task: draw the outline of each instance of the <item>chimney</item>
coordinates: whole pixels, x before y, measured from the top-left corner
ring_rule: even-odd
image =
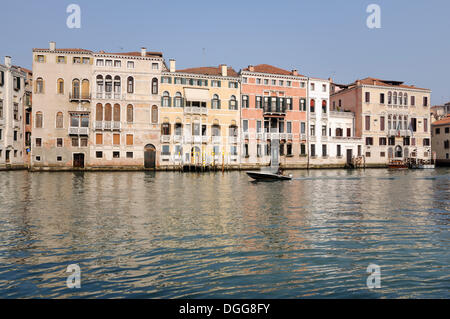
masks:
[[[250,72],[254,72],[254,66],[253,65],[249,65],[248,68]]]
[[[147,48],[143,47],[141,49],[141,56],[145,57],[146,55],[146,49]]]
[[[222,64],[220,65],[221,71],[221,75],[223,76],[227,76],[227,66],[226,64]]]
[[[4,62],[5,60],[5,64],[7,67],[11,67],[11,57],[9,56],[5,56]]]
[[[56,42],[52,41],[49,42],[49,47],[50,51],[55,51],[56,49]]]
[[[294,69],[293,71],[292,69],[292,75],[297,76],[298,76],[298,70]]]
[[[176,70],[176,60],[174,59],[170,59],[169,62],[169,71],[171,72],[175,72]]]
[[[357,80],[356,83],[357,86],[360,86],[361,85],[361,81],[359,80]]]
[[[333,79],[330,77],[329,76],[328,81],[331,83],[333,83]]]

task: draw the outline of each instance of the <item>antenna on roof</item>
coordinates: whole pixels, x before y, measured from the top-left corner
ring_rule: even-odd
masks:
[[[206,49],[207,48],[202,48],[203,61],[204,65],[205,67],[206,65],[206,51],[205,53]]]

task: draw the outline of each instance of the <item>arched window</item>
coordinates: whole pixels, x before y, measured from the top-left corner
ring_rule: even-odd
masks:
[[[111,104],[107,103],[106,105],[105,103],[105,113],[104,120],[108,122],[112,121],[112,108]]]
[[[57,81],[57,93],[60,94],[64,94],[64,80],[61,78],[60,77]]]
[[[388,115],[388,130],[391,130],[392,128],[392,116],[390,115]]]
[[[101,98],[103,97],[104,83],[103,76],[101,75],[97,75],[96,79],[97,81],[97,98]]]
[[[221,132],[220,125],[218,124],[214,124],[212,127],[212,136],[221,136]]]
[[[182,96],[180,92],[178,92],[175,94],[175,98],[174,105],[176,107],[182,107]]]
[[[395,157],[398,158],[402,158],[403,156],[403,154],[401,146],[397,145],[395,148]]]
[[[397,105],[397,92],[394,92],[393,95],[393,104],[396,105]]]
[[[134,81],[133,77],[129,76],[131,77],[128,77],[127,82],[127,93],[134,93]]]
[[[158,80],[157,78],[153,78],[152,81],[152,94],[158,94]]]
[[[89,99],[90,95],[90,91],[89,80],[85,79],[83,79],[82,82],[82,98],[85,99]]]
[[[406,131],[408,129],[408,125],[407,122],[408,124],[407,116],[404,116],[403,119],[404,123],[403,126]]]
[[[165,91],[163,94],[162,101],[162,106],[165,107],[169,107],[170,105],[170,97],[169,92]]]
[[[112,77],[109,75],[108,74],[105,78],[105,98],[111,98],[112,94]]]
[[[128,106],[127,104],[127,121],[128,123],[132,123],[134,118],[133,109],[133,105],[129,104]]]
[[[229,103],[229,109],[232,110],[237,110],[237,105],[236,96],[232,95],[230,98]]]
[[[96,121],[103,121],[103,107],[101,103],[97,103],[96,108]]]
[[[393,129],[396,130],[397,130],[397,118],[395,114],[393,117]]]
[[[213,95],[212,104],[212,108],[215,109],[220,109],[220,100],[218,95],[216,94]]]
[[[408,104],[408,94],[406,93],[404,93],[404,103],[403,103],[406,107]]]
[[[44,93],[44,82],[42,78],[40,76],[38,79],[37,77],[36,83],[36,87],[35,92],[38,93]]]
[[[74,79],[72,83],[72,97],[76,99],[79,99],[80,97],[80,81],[78,79]]]
[[[388,93],[388,104],[392,104],[392,93],[390,90]]]
[[[114,122],[120,122],[120,105],[118,104],[114,104],[113,113],[113,118]]]
[[[402,130],[402,122],[403,124],[402,120],[402,116],[400,115],[398,119],[398,129],[401,130]]]
[[[37,113],[36,111],[35,123],[35,127],[38,128],[42,128],[43,124],[43,116],[42,112],[38,111]]]
[[[312,99],[310,101],[310,112],[315,112],[315,101],[316,100]]]
[[[56,128],[63,128],[63,114],[62,112],[58,112],[56,115]]]
[[[115,76],[114,79],[114,99],[120,99],[121,87],[121,80],[120,76]]]
[[[152,115],[151,119],[153,124],[154,124],[158,123],[158,107],[155,105],[153,105],[152,108]]]
[[[322,113],[326,113],[327,111],[327,102],[326,100],[322,100]]]
[[[401,91],[399,94],[399,105],[402,105],[403,103],[403,95]]]

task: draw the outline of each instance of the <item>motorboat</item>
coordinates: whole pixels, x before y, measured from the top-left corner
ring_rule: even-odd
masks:
[[[388,165],[388,168],[391,169],[408,169],[408,164],[401,160],[391,160]]]
[[[288,176],[274,173],[264,172],[254,172],[246,171],[247,175],[257,181],[267,181],[286,180],[292,180],[292,176],[290,173]]]

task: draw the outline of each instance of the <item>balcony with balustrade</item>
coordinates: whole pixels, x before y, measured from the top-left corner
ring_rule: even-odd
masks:
[[[95,130],[117,131],[120,131],[121,129],[121,122],[119,121],[96,121],[95,124]]]
[[[201,115],[207,115],[208,113],[208,109],[205,107],[184,107],[184,114]]]
[[[73,92],[69,93],[69,101],[72,102],[90,102],[91,100],[91,95],[89,94],[84,94],[86,93],[81,94],[77,93],[71,93]]]
[[[71,135],[75,135],[80,136],[82,135],[87,136],[89,133],[89,128],[87,127],[69,127],[68,134]]]

